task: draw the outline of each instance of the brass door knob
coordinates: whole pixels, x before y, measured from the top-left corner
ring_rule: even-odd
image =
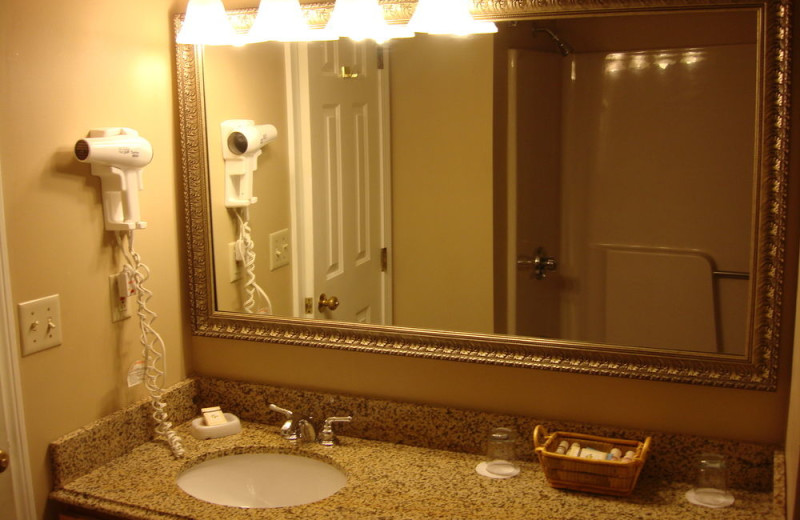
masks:
[[[8,467],[9,466],[10,460],[9,455],[5,452],[6,451],[0,450],[0,473],[4,472]]]
[[[337,309],[339,305],[339,299],[335,296],[331,296],[329,299],[323,292],[319,297],[318,306],[319,312],[323,312],[326,308],[332,311]]]

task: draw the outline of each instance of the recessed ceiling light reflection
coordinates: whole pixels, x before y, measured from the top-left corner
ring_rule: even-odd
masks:
[[[604,70],[606,74],[612,74],[617,73],[625,68],[623,62],[624,54],[620,53],[613,53],[605,55],[605,63]]]
[[[657,67],[663,70],[665,70],[669,67],[677,62],[677,57],[675,53],[669,52],[662,52],[657,54],[654,61]]]
[[[625,70],[626,66],[624,60],[619,59],[615,60],[607,60],[605,66],[605,72],[608,74],[614,74],[619,72]]]
[[[649,66],[649,61],[646,55],[642,54],[636,54],[630,57],[630,68],[636,70],[643,70]]]
[[[703,52],[698,50],[693,50],[691,51],[687,51],[682,55],[681,59],[681,63],[688,65],[693,65],[703,60],[704,58]]]

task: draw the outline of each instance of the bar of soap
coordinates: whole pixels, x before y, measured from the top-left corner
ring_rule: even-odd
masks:
[[[218,405],[215,407],[202,408],[201,410],[206,426],[214,426],[227,423],[228,422],[225,416]]]

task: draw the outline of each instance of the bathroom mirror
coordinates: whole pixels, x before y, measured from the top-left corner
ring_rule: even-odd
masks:
[[[309,247],[287,247],[293,269],[283,268],[284,282],[269,280],[273,314],[242,313],[241,295],[225,296],[235,281],[237,215],[247,215],[254,243],[263,244],[261,258],[283,253],[275,244],[309,242],[296,228],[311,204],[302,207],[303,165],[320,147],[304,140],[305,96],[317,87],[296,65],[313,59],[315,45],[357,59],[357,46],[343,40],[335,44],[256,44],[240,48],[176,46],[193,332],[200,335],[555,370],[767,390],[775,389],[782,296],[786,211],[788,86],[789,19],[783,3],[624,2],[615,5],[501,2],[475,6],[479,16],[499,21],[500,33],[460,39],[422,35],[389,43],[382,49],[391,80],[382,85],[391,119],[372,123],[370,135],[390,135],[391,162],[384,155],[375,186],[390,186],[391,227],[373,243],[390,236],[382,275],[388,296],[379,313],[341,317],[331,308],[333,294],[306,303],[299,290]],[[226,209],[222,201],[220,120],[230,117],[277,125],[282,146],[264,147],[253,189],[260,200],[246,211]],[[473,142],[444,136],[442,149],[480,150],[481,176],[465,174],[475,163],[465,166],[457,156],[421,150],[441,128],[430,109],[450,101],[461,108],[451,127],[482,119],[488,128],[473,128]],[[692,235],[701,228],[728,241],[718,254],[691,237],[676,247],[672,234]],[[403,23],[413,11],[414,3],[382,3],[388,19]],[[340,83],[371,72],[343,59],[333,75]],[[690,205],[689,224],[669,231],[651,226],[666,222]],[[311,23],[323,25],[332,5],[318,4],[304,7]],[[256,108],[236,106],[236,99],[248,100],[248,82],[269,101]],[[637,166],[673,156],[679,158],[658,175]],[[254,9],[229,14],[241,31],[252,23]],[[642,326],[642,316],[673,308],[675,316]],[[642,128],[639,114],[660,111],[673,118],[653,117],[655,130]],[[425,90],[445,74],[463,88]],[[543,182],[542,164],[556,162],[557,180]],[[523,68],[528,61],[545,81],[525,79]],[[696,72],[701,62],[720,64],[711,76]],[[445,213],[416,218],[416,228],[400,224],[437,208]],[[285,306],[275,289],[282,283],[291,297]],[[671,188],[675,195],[655,204],[653,197]],[[551,224],[534,226],[533,236],[521,227],[532,220]],[[553,306],[551,290],[562,291],[561,303]],[[727,312],[739,327],[721,326]],[[704,317],[697,331],[686,332],[699,315]],[[576,311],[582,308],[599,310],[591,318]],[[601,83],[574,80],[594,74]],[[650,226],[636,231],[635,221],[649,221]],[[275,172],[284,163],[295,175]],[[623,109],[621,101],[634,97],[637,102]],[[536,87],[540,96],[518,96]],[[700,295],[683,288],[703,286]],[[733,232],[718,226],[733,221]],[[436,252],[452,256],[432,261]]]

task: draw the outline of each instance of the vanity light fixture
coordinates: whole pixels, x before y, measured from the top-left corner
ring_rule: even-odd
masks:
[[[408,28],[414,32],[461,36],[473,34],[497,33],[497,27],[493,22],[475,20],[470,11],[472,0],[420,0],[408,24]]]
[[[320,41],[337,39],[339,37],[332,34],[326,29],[311,29],[303,15],[299,0],[261,0],[255,20],[244,40],[248,43],[267,41],[295,42],[306,41]]]
[[[221,0],[189,0],[185,17],[181,29],[176,38],[176,42],[180,44],[225,45],[235,44],[237,37],[228,20],[226,12]]]
[[[384,18],[382,9],[377,0],[336,0],[328,23],[324,29],[339,37],[346,37],[356,41],[371,39],[378,43],[382,43],[392,38],[414,37],[414,33],[405,26],[395,25],[389,25]]]

